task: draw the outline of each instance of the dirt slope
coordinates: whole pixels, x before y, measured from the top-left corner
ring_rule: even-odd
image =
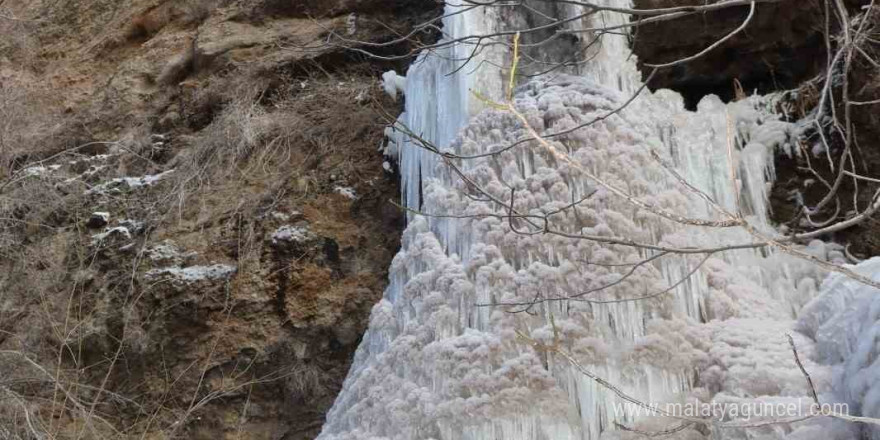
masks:
[[[401,214],[387,201],[398,197],[397,177],[384,171],[380,147],[387,114],[398,114],[400,105],[383,94],[377,80],[383,70],[401,70],[411,60],[379,61],[325,43],[330,33],[380,44],[439,12],[433,1],[346,1],[208,0],[185,2],[158,0],[0,0],[0,237],[0,395],[0,438],[29,438],[46,433],[58,438],[205,438],[313,439],[345,376],[372,305],[381,296],[402,225]],[[406,54],[408,46],[395,43],[382,50]]]

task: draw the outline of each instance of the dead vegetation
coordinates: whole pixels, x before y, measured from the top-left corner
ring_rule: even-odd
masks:
[[[875,7],[862,18],[865,40],[854,53],[851,64],[845,67],[840,63],[830,77],[834,79],[826,91],[825,73],[813,80],[804,82],[790,97],[789,114],[796,120],[803,117],[812,118],[822,107],[829,116],[829,122],[822,124],[814,123],[810,128],[807,141],[824,146],[826,158],[808,160],[806,141],[801,146],[803,152],[791,156],[779,155],[776,160],[777,178],[771,193],[774,221],[787,226],[793,231],[809,230],[817,222],[826,222],[841,218],[851,218],[874,204],[874,196],[867,190],[873,182],[869,179],[838,178],[842,168],[851,167],[854,171],[848,172],[861,176],[873,176],[880,173],[880,154],[875,146],[880,136],[880,119],[876,110],[880,107],[880,50],[875,42],[879,35],[880,15]],[[846,244],[852,255],[858,258],[867,258],[880,253],[880,225],[876,220],[868,219],[862,223],[832,234],[833,240]],[[826,197],[830,202],[819,211],[810,213],[823,220],[804,219],[803,207],[820,203]],[[830,158],[839,155],[847,159],[837,165]],[[829,186],[836,187],[831,196],[827,195]]]
[[[383,115],[373,108],[384,99],[371,71],[355,69],[333,74],[317,70],[308,76],[291,77],[255,70],[246,82],[239,77],[213,78],[213,84],[167,101],[180,112],[179,120],[160,135],[146,125],[128,127],[122,137],[87,148],[87,143],[38,157],[24,150],[3,149],[6,178],[0,199],[0,287],[0,367],[4,372],[0,390],[6,397],[0,407],[10,438],[199,438],[241,431],[243,438],[270,438],[302,424],[304,439],[320,427],[321,413],[331,404],[358,338],[336,335],[334,327],[362,331],[370,304],[382,290],[383,274],[395,246],[392,234],[377,232],[389,224],[360,224],[397,191],[383,173],[376,148],[382,139]],[[162,264],[150,260],[149,248],[168,239],[199,256],[187,264],[222,262],[236,266],[239,274],[229,281],[200,283],[191,287],[144,277],[145,272]],[[325,239],[298,251],[271,252],[268,235],[285,221],[274,218],[296,212]],[[95,241],[98,231],[85,226],[94,211],[109,211],[113,227],[123,218],[145,223],[143,230]],[[114,178],[170,173],[169,177],[151,186],[93,193]],[[328,312],[318,293],[330,287],[345,306]],[[351,201],[333,191],[339,185],[353,188],[360,200]],[[295,292],[307,285],[318,289],[305,305]],[[311,281],[305,267],[329,267],[314,273],[334,274]],[[340,249],[341,257],[326,255],[327,242]],[[286,296],[286,305],[278,310],[275,295]],[[315,217],[315,206],[334,211]],[[212,113],[208,121],[192,122],[206,113]],[[20,136],[20,124],[8,133]]]
[[[399,195],[394,178],[383,171],[381,154],[376,151],[383,137],[384,112],[395,113],[399,105],[383,96],[376,78],[390,66],[342,54],[295,48],[320,36],[323,26],[344,26],[344,20],[273,22],[274,18],[257,13],[262,2],[213,0],[186,2],[157,1],[33,2],[6,0],[0,10],[24,20],[0,23],[14,38],[0,41],[0,393],[0,439],[207,438],[313,438],[340,387],[373,302],[381,295],[401,225],[399,212],[386,203]],[[191,281],[150,272],[170,269],[197,270],[217,265],[236,268],[232,277]],[[309,228],[308,243],[274,244],[272,233],[285,226]],[[90,222],[96,213],[107,213],[106,225]],[[375,24],[377,40],[394,32]],[[354,192],[355,200],[338,193],[338,187]],[[242,38],[227,44],[226,35]]]

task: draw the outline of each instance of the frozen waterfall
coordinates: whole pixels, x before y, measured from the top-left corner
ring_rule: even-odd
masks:
[[[571,47],[584,59],[562,71],[543,74],[517,87],[515,103],[534,129],[548,136],[600,118],[597,122],[548,141],[572,160],[564,162],[534,141],[504,148],[529,136],[515,115],[486,107],[469,90],[497,99],[503,96],[509,49],[501,44],[476,49],[469,40],[421,56],[406,74],[405,111],[392,135],[402,177],[404,204],[426,215],[411,214],[384,298],[376,305],[353,366],[319,439],[594,439],[627,435],[618,425],[649,431],[663,431],[678,425],[677,420],[620,412],[621,399],[559,356],[536,349],[521,338],[560,345],[583,367],[642,401],[652,403],[769,401],[805,404],[808,390],[784,335],[791,332],[820,392],[831,392],[832,370],[810,361],[817,347],[810,335],[795,332],[797,312],[815,297],[824,274],[811,264],[764,248],[686,255],[664,252],[662,248],[708,248],[755,241],[744,229],[686,226],[637,207],[587,176],[593,175],[648,205],[691,218],[722,219],[710,204],[682,184],[664,163],[729,211],[742,210],[754,225],[770,236],[766,182],[773,179],[772,152],[797,138],[797,129],[773,116],[771,98],[753,97],[726,105],[714,96],[705,97],[696,112],[684,111],[682,98],[670,91],[644,92],[621,112],[613,113],[641,85],[623,35],[607,34],[599,45],[589,45],[585,37]],[[443,29],[446,40],[510,29],[530,20],[517,8],[447,6]],[[553,12],[569,31],[626,22],[629,18],[614,13],[585,14],[580,5],[556,6]],[[827,429],[825,420],[751,429],[767,438],[800,438]],[[516,211],[547,219],[558,232],[601,238],[588,241],[535,232],[524,218],[513,218],[499,202],[512,203]],[[445,151],[475,158],[455,161],[467,182],[432,152],[420,147],[412,133]],[[804,249],[823,260],[842,261],[841,248],[817,242]],[[708,434],[695,424],[674,433],[680,438],[701,438]],[[725,428],[725,438],[745,437],[745,429]],[[624,241],[655,244],[654,250],[626,245]],[[863,403],[878,406],[873,393]],[[605,0],[626,7],[625,0]]]

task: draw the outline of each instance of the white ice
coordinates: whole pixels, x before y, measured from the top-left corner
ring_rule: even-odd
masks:
[[[772,158],[776,151],[791,150],[799,130],[772,113],[772,98],[753,97],[728,105],[708,95],[693,113],[684,109],[682,97],[670,91],[646,92],[617,114],[613,114],[641,84],[623,36],[606,35],[601,45],[589,48],[591,61],[565,74],[546,75],[517,87],[515,106],[560,154],[551,154],[534,140],[491,156],[485,155],[529,136],[523,124],[511,114],[488,108],[468,93],[472,89],[493,100],[504,99],[504,71],[473,66],[505,66],[511,60],[503,45],[484,49],[467,65],[461,66],[473,48],[466,40],[431,54],[425,52],[407,73],[405,111],[389,133],[401,173],[404,204],[429,216],[410,214],[401,249],[391,266],[389,287],[375,308],[350,373],[319,437],[324,440],[361,439],[586,439],[627,437],[615,424],[660,431],[678,425],[675,420],[617,414],[613,408],[621,399],[564,359],[523,342],[523,337],[546,344],[559,344],[578,364],[636,398],[653,403],[696,401],[803,403],[809,389],[794,361],[786,335],[791,334],[823,397],[832,392],[831,368],[819,364],[813,335],[796,332],[797,311],[813,299],[825,274],[813,264],[766,247],[690,255],[659,255],[660,251],[540,233],[544,220],[530,226],[524,219],[511,219],[505,206],[513,195],[517,213],[545,216],[556,231],[681,248],[749,244],[758,239],[743,229],[691,226],[665,219],[622,198],[595,178],[657,209],[699,219],[726,219],[713,205],[685,187],[664,163],[729,213],[740,211],[760,235],[777,236],[769,220],[768,185],[775,177]],[[524,20],[507,8],[461,9],[447,4],[443,30],[447,39],[494,32]],[[723,431],[723,438],[822,438],[837,430],[825,418],[802,423]],[[572,29],[626,22],[626,17],[602,12],[565,24]],[[473,190],[429,147],[475,158],[454,161],[468,180],[486,193]],[[818,242],[798,248],[825,261],[839,259],[840,249]],[[675,433],[677,438],[703,438],[707,432],[691,427]],[[600,118],[604,119],[560,137],[547,136]],[[558,8],[565,17],[576,16],[579,5]],[[627,6],[626,1],[608,0],[607,5]],[[867,392],[871,406],[880,401]]]

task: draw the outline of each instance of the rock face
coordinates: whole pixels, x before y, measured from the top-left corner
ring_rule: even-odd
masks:
[[[91,2],[8,0],[0,2],[0,227],[0,426],[0,438],[31,438],[33,430],[57,438],[194,438],[310,439],[316,435],[342,383],[373,304],[381,297],[403,224],[401,212],[387,202],[399,198],[397,178],[383,169],[382,145],[386,114],[398,114],[401,105],[383,94],[378,79],[387,69],[402,71],[411,60],[380,61],[326,42],[330,33],[373,43],[383,43],[440,13],[434,1],[343,1],[207,0],[184,2],[165,0],[102,0]],[[383,46],[382,53],[409,53],[411,42]],[[44,372],[52,372],[51,381],[30,381]]]
[[[702,96],[714,93],[727,102],[736,96],[737,81],[747,95],[756,90],[762,93],[796,88],[804,81],[815,76],[826,66],[826,48],[823,34],[825,10],[818,2],[782,1],[758,4],[754,16],[746,29],[713,51],[694,61],[670,68],[659,70],[649,85],[652,89],[667,88],[677,91],[685,97],[687,106],[693,108]],[[650,70],[645,64],[659,64],[671,62],[697,54],[739,27],[749,14],[749,5],[724,9],[641,26],[634,36],[632,46],[640,61],[643,78],[647,78]],[[718,2],[698,0],[634,0],[635,9],[653,9],[683,6],[699,6]],[[867,3],[860,0],[849,0],[849,5],[854,8]]]

